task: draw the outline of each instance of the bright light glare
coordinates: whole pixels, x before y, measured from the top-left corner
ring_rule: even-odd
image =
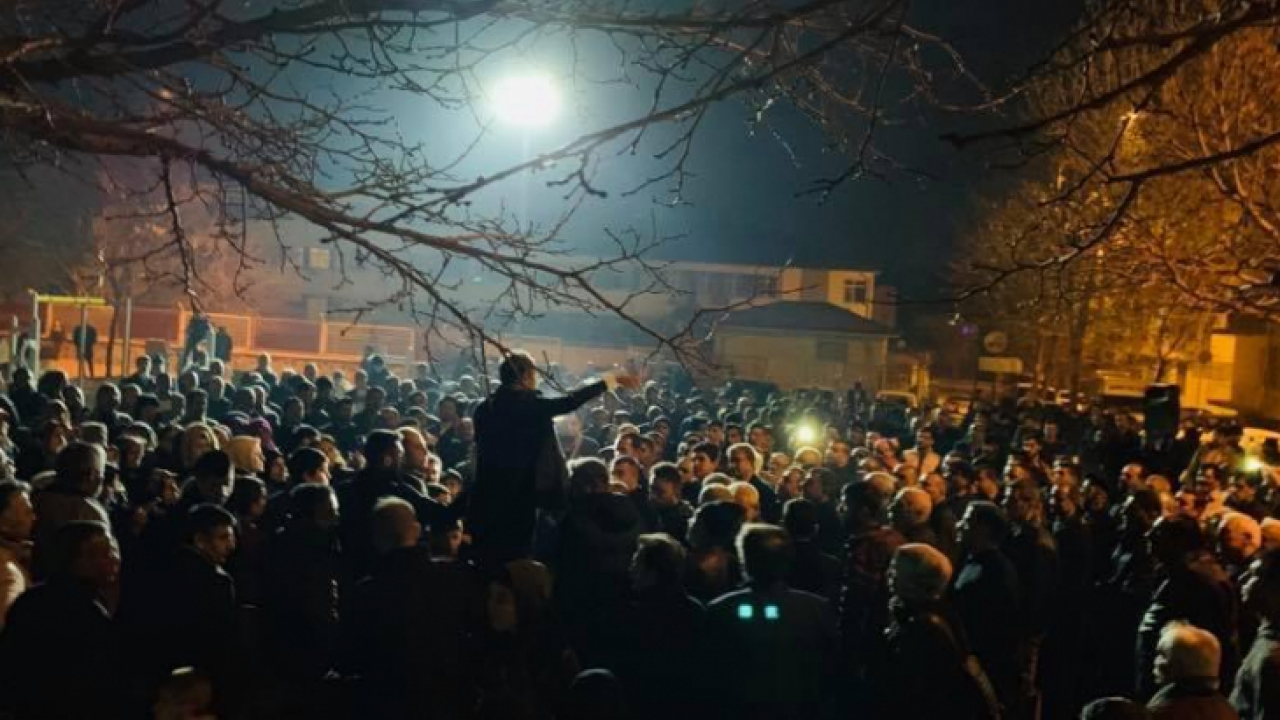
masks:
[[[1264,463],[1259,459],[1255,457],[1249,457],[1244,460],[1244,469],[1249,472],[1255,472],[1261,470],[1265,467]]]
[[[507,76],[495,84],[490,93],[491,106],[497,118],[503,123],[521,127],[540,127],[548,125],[558,117],[561,105],[560,92],[553,80],[545,74],[537,72]]]
[[[796,428],[795,435],[795,439],[800,443],[807,444],[815,442],[818,438],[817,430],[813,427],[808,425],[801,425]]]

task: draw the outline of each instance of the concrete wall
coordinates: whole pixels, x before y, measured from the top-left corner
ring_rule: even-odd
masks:
[[[714,356],[717,362],[730,369],[734,377],[775,382],[782,387],[818,386],[842,390],[860,380],[864,387],[874,390],[880,387],[886,366],[888,342],[886,338],[830,334],[817,335],[753,329],[722,328],[716,338]],[[843,346],[842,359],[838,360],[829,354],[834,346]]]
[[[639,318],[664,318],[692,312],[696,307],[717,307],[744,301],[752,297],[767,298],[761,289],[776,282],[775,295],[784,300],[826,301],[870,319],[875,311],[876,273],[862,270],[821,270],[745,265],[679,262],[668,265],[665,278],[678,292],[661,289],[651,293],[638,294],[650,281],[642,273],[600,272],[593,282],[611,301],[629,300],[629,312]],[[249,296],[252,309],[263,314],[317,319],[321,310],[333,310],[386,300],[400,290],[400,283],[370,268],[357,267],[348,256],[344,271],[341,267],[338,254],[329,245],[317,249],[328,250],[328,267],[315,267],[312,248],[292,248],[288,259],[302,269],[301,274],[288,262],[283,273],[275,271],[280,266],[281,252],[277,246],[259,249],[269,268],[254,274]],[[493,275],[469,264],[455,262],[442,282],[450,286],[449,295],[472,309],[491,306],[506,287]],[[408,319],[408,312],[395,304],[381,308],[369,318],[369,322],[402,322]],[[845,281],[863,282],[867,289],[866,302],[845,302]],[[426,272],[432,272],[432,255],[426,252],[418,262]],[[548,312],[564,308],[538,308]]]

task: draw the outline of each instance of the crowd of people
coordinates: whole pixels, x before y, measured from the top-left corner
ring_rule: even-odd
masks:
[[[571,392],[541,394],[542,374],[528,355],[505,357],[495,379],[418,364],[400,378],[375,354],[353,373],[276,369],[264,354],[252,371],[232,373],[219,359],[169,372],[164,357],[140,357],[132,375],[96,386],[92,405],[61,371],[14,370],[0,396],[0,718],[218,718],[305,717],[566,719],[793,718],[973,719],[1264,718],[1280,714],[1280,539],[1275,447],[1246,462],[1238,428],[1185,426],[1177,436],[1147,435],[1123,412],[1062,407],[1023,398],[978,399],[962,413],[934,405],[887,422],[861,390],[764,392],[731,384],[714,388],[605,372],[584,382],[554,368],[545,376]]]

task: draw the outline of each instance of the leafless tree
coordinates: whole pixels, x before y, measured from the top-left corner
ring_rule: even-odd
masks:
[[[186,220],[195,205],[219,224],[218,241],[243,259],[250,226],[265,224],[284,247],[302,226],[332,246],[338,265],[365,264],[385,272],[388,291],[378,302],[352,309],[357,317],[383,303],[408,307],[432,339],[502,347],[482,313],[459,302],[447,279],[451,265],[468,261],[503,279],[507,290],[489,311],[531,317],[553,307],[616,315],[645,333],[657,348],[688,357],[695,322],[671,332],[649,327],[630,310],[636,294],[674,291],[646,254],[662,237],[630,228],[611,228],[615,251],[591,262],[574,259],[560,235],[579,206],[621,193],[659,192],[667,203],[681,202],[691,150],[714,105],[733,99],[747,104],[762,127],[781,105],[799,109],[848,160],[844,172],[815,179],[809,191],[828,195],[850,180],[893,170],[893,160],[877,149],[876,132],[904,108],[936,100],[953,82],[968,81],[964,67],[947,43],[913,25],[907,0],[844,0],[695,2],[674,13],[624,0],[520,2],[497,0],[275,0],[233,3],[222,0],[49,0],[9,5],[0,21],[0,123],[7,160],[18,169],[50,164],[94,177],[130,164],[129,179],[117,184],[132,200],[142,223],[166,228],[153,247],[134,254],[139,262],[164,255],[176,261],[173,273],[199,303],[205,271]],[[535,52],[563,58],[567,84],[622,89],[645,100],[643,109],[527,159],[477,170],[474,153],[492,139],[484,101],[491,67]],[[558,220],[535,226],[491,205],[511,181],[531,174],[563,194]],[[474,131],[462,144],[442,132],[408,133],[395,109],[410,101],[470,121]],[[600,162],[649,155],[661,168],[628,187],[601,187],[596,171]],[[606,269],[643,275],[637,293],[620,299],[596,288],[591,279]]]

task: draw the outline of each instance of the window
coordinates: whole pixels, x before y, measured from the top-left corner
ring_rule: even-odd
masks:
[[[778,294],[778,278],[775,274],[757,278],[757,285],[759,294],[765,297],[776,297]]]
[[[847,343],[844,341],[838,341],[818,340],[816,350],[816,357],[818,361],[844,363],[847,361]]]
[[[847,304],[861,304],[868,302],[868,285],[865,280],[853,279],[846,279],[844,282],[844,302]]]
[[[306,248],[304,254],[304,265],[306,269],[315,270],[329,270],[331,266],[330,261],[330,250],[327,248]]]

